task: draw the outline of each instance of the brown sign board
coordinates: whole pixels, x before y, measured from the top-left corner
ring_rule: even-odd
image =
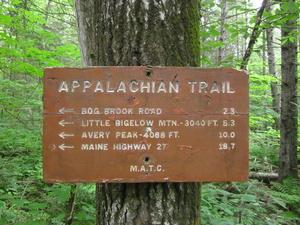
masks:
[[[45,182],[158,182],[236,181],[243,181],[248,179],[248,121],[249,112],[248,75],[240,71],[226,68],[214,69],[208,69],[181,67],[87,67],[85,68],[46,68],[44,72],[44,114],[43,129],[43,176]]]

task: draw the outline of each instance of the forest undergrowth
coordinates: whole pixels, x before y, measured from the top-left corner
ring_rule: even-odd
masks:
[[[64,0],[56,1],[27,1],[13,0],[11,1],[0,1],[0,68],[0,225],[12,225],[24,224],[33,225],[58,224],[95,224],[95,184],[68,184],[62,183],[50,184],[42,182],[42,101],[43,89],[42,84],[43,68],[57,66],[81,66],[74,11],[73,1]],[[276,180],[279,163],[279,131],[274,128],[274,119],[281,116],[272,109],[272,96],[270,84],[275,83],[280,86],[280,78],[267,74],[267,50],[265,38],[259,37],[248,67],[250,92],[250,117],[249,121],[250,137],[249,172],[255,174],[264,173],[265,177],[242,182],[218,182],[202,184],[201,216],[202,224],[221,225],[288,225],[300,224],[300,192],[299,181],[289,177],[279,184]],[[256,9],[249,7],[247,1],[229,1],[227,22],[220,23],[221,11],[226,8],[214,1],[202,1],[201,50],[202,67],[228,67],[237,68],[247,44],[256,18]],[[264,14],[265,25],[263,29],[274,28],[275,53],[279,56],[280,33],[277,29],[292,13],[294,6],[286,1],[286,12],[282,12],[279,7]],[[216,61],[217,52],[221,49],[226,50],[226,58],[220,61]],[[222,41],[220,30],[226,30],[228,36]],[[279,57],[275,63],[279,72],[281,63]],[[293,41],[299,36],[299,32],[289,37]],[[298,162],[300,158],[299,143],[298,144]],[[298,4],[294,9],[299,10]]]

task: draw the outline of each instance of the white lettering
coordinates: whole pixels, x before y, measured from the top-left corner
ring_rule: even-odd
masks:
[[[96,120],[90,119],[92,120],[83,120],[81,121],[81,125],[82,127],[97,126],[110,126],[110,120]]]
[[[137,165],[130,165],[130,172],[138,172],[138,168]]]
[[[136,132],[116,132],[116,138],[138,138],[138,133]]]
[[[103,81],[99,80],[98,81],[82,80],[72,80],[69,85],[66,80],[62,80],[57,91],[61,92],[63,91],[67,92],[71,92],[80,91],[84,93],[90,90],[95,93],[99,92],[104,93],[104,92],[109,93],[118,93],[122,92],[123,93],[130,92],[134,93],[138,92],[145,93],[179,93],[179,81],[173,82],[166,82],[163,80],[159,81],[159,83],[156,81],[142,81],[132,80],[127,83],[120,79],[115,87],[110,80]]]
[[[131,108],[104,108],[104,113],[105,115],[114,114],[120,115],[121,114],[133,114],[133,109]]]
[[[144,85],[144,83],[142,80],[140,87],[140,92],[143,93],[144,93],[144,90],[145,88],[146,92],[145,90],[146,93],[150,93],[150,82],[149,81],[145,82],[148,84]]]
[[[66,80],[62,80],[59,85],[58,92],[76,92],[80,91],[84,93],[88,92],[90,90],[95,93],[99,92],[104,93],[118,93],[122,92],[123,93],[130,92],[134,93],[138,92],[143,93],[179,93],[180,89],[180,85],[178,81],[171,81],[167,82],[163,80],[157,81],[142,81],[132,80],[127,83],[122,80],[118,81],[117,85],[114,86],[110,80],[103,81],[99,80],[98,81],[82,80],[71,80],[69,84]],[[203,81],[187,81],[190,88],[190,93],[221,93],[226,93],[231,94],[236,92],[232,89],[230,81],[224,81],[220,82],[216,81],[211,82]]]
[[[190,127],[197,126],[202,126],[200,127],[209,126],[218,126],[218,121],[216,120],[185,120],[184,125],[185,126],[192,126]],[[184,123],[179,123],[182,124]]]
[[[119,150],[123,151],[132,150],[150,150],[152,144],[147,144],[135,143],[131,144],[127,143],[120,143],[118,144],[114,144],[113,146],[113,150]]]
[[[83,92],[86,92],[86,89],[90,88],[92,86],[92,82],[87,80],[85,80],[83,84]]]
[[[125,83],[122,81],[120,81],[116,91],[117,93],[120,92],[124,92],[125,94],[126,90]]]
[[[162,109],[160,108],[139,108],[138,111],[139,114],[151,115],[150,114],[158,115],[162,114]]]
[[[178,125],[177,120],[159,120],[159,126],[179,126],[179,123]]]
[[[80,82],[78,80],[75,80],[71,81],[71,92],[74,92],[76,88],[80,87]]]
[[[227,87],[226,91],[228,92],[226,93],[235,93],[235,90],[231,90],[231,85],[230,81],[225,81],[227,82],[224,82],[226,87]],[[225,92],[224,91],[224,93],[225,93]]]
[[[139,90],[137,84],[138,86],[138,82],[136,80],[132,80],[131,82],[130,80],[129,86],[129,90],[134,93],[138,91]],[[135,84],[135,87],[132,85]]]
[[[176,80],[175,84],[171,82],[169,84],[169,93],[174,93],[172,92],[179,93],[179,82],[177,81]]]
[[[201,81],[199,84],[199,93],[203,93],[202,92],[203,89],[206,94],[207,92],[208,83],[205,81]]]
[[[158,93],[162,92],[167,93],[166,86],[164,82],[162,81],[161,81],[157,90],[157,94]]]
[[[98,108],[82,108],[81,113],[82,114],[101,114]]]
[[[62,92],[63,91],[68,92],[68,86],[65,80],[63,80],[60,85],[58,91],[58,92]]]
[[[214,81],[211,87],[211,89],[210,93],[211,93],[215,92],[220,93],[220,90],[217,82],[215,81]]]
[[[113,93],[116,91],[113,89],[111,89],[110,85],[110,81],[106,81],[106,92],[109,93]]]
[[[103,86],[101,82],[102,81],[98,81],[94,90],[94,92],[99,92],[97,91],[104,92]]]
[[[179,132],[177,131],[170,131],[168,137],[171,138],[179,138],[180,136],[179,137]]]
[[[151,165],[130,165],[129,170],[131,172],[164,172],[162,165],[153,165],[149,164]]]
[[[104,151],[108,150],[108,144],[82,144],[81,146],[81,150],[106,150]]]
[[[196,84],[198,83],[194,81],[190,81],[187,83],[191,85],[191,93],[194,93],[195,89],[195,84]]]
[[[101,132],[95,131],[97,132],[83,132],[82,134],[82,138],[109,138],[110,132],[105,132],[99,131]]]
[[[153,126],[154,122],[153,120],[115,120],[115,126]]]
[[[190,91],[191,93],[195,93],[196,87],[198,84],[198,93],[220,93],[227,93],[232,94],[230,93],[235,93],[235,90],[232,90],[230,81],[220,82],[214,81],[211,83],[209,83],[205,81],[199,81],[199,83],[198,83],[195,81],[188,81],[188,83],[190,86]]]
[[[139,171],[142,172],[148,172],[148,169],[147,171],[144,165],[143,165],[141,166]]]

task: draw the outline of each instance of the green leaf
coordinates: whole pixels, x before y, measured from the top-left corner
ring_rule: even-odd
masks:
[[[219,194],[226,195],[231,195],[231,193],[227,191],[220,189],[218,191]]]
[[[226,207],[221,208],[230,215],[232,215],[230,216],[234,215],[234,212],[230,210]]]
[[[209,47],[217,48],[222,47],[225,45],[223,42],[220,42],[212,41],[209,43]]]
[[[15,225],[45,225],[45,221],[30,220],[29,221],[23,222],[17,222],[13,224]]]
[[[14,196],[7,194],[3,195],[2,196],[1,194],[0,199],[7,200],[5,199],[10,199],[14,198]]]
[[[288,211],[284,213],[283,214],[282,216],[288,219],[293,219],[299,221],[300,221],[300,218],[292,212],[290,211]]]
[[[282,202],[282,199],[272,196],[271,195],[272,200],[282,207],[286,209],[287,209],[286,204],[283,200]]]
[[[236,38],[239,34],[239,32],[235,32],[231,34],[231,39],[232,39]]]
[[[288,11],[291,12],[295,10],[296,10],[295,3],[293,0],[289,0],[288,5]]]
[[[210,32],[214,38],[215,37],[221,35],[221,33],[219,31],[215,30],[211,30]]]
[[[1,201],[0,202],[0,208],[5,208],[7,204],[5,203],[7,202]]]
[[[56,198],[61,201],[65,201],[66,200],[70,197],[70,193],[71,187],[66,185],[63,185],[59,188],[55,189],[52,191],[48,193],[48,195]]]
[[[12,201],[13,204],[18,207],[23,207],[25,203],[29,202],[25,199],[18,199],[20,200],[16,200]]]
[[[241,200],[245,202],[255,202],[257,198],[256,197],[255,195],[245,194],[243,196],[242,194]]]
[[[35,210],[36,209],[43,209],[47,207],[47,204],[45,203],[31,203],[27,205],[26,208],[29,209]]]
[[[12,0],[13,3],[17,5],[21,3],[21,0]]]
[[[0,13],[0,24],[9,25],[11,25],[12,17],[5,15],[1,15]]]
[[[64,213],[59,214],[57,217],[55,217],[56,222],[57,221],[59,221],[65,218],[66,214]]]

